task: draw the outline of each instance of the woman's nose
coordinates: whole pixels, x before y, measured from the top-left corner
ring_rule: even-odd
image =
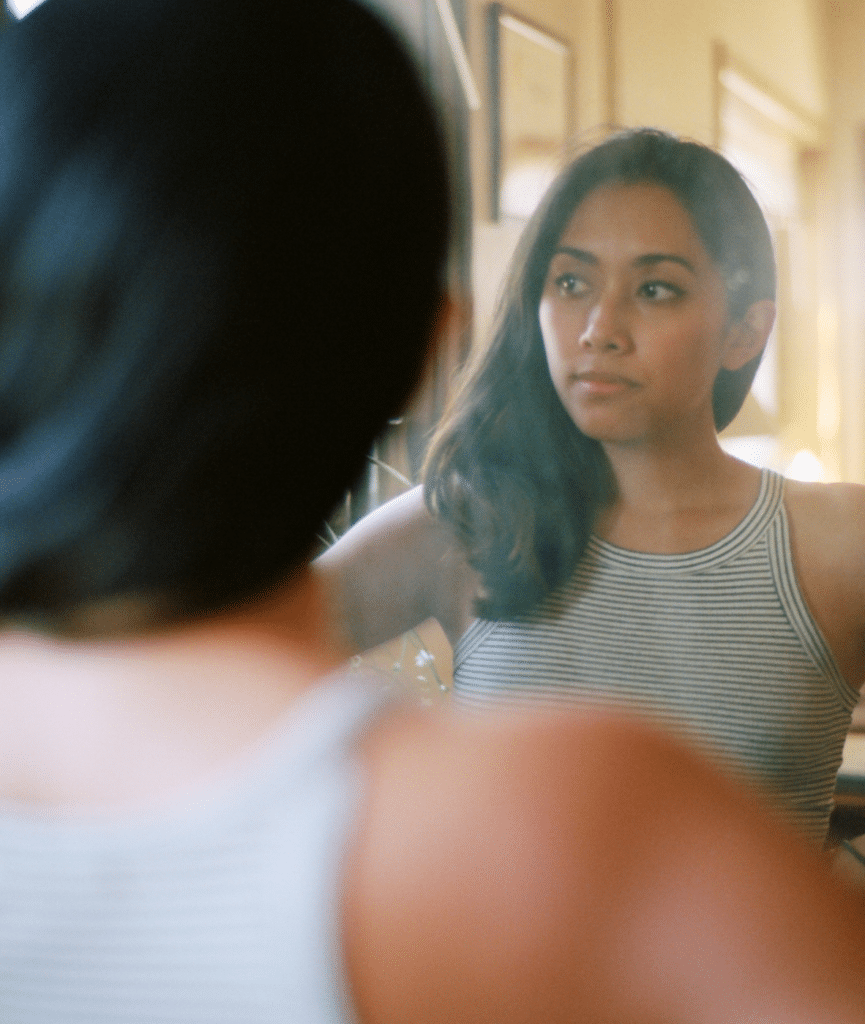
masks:
[[[590,310],[584,328],[578,340],[581,347],[602,351],[620,351],[627,346],[627,334],[617,302],[613,297],[602,297]]]

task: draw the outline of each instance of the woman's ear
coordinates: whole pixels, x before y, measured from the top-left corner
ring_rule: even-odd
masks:
[[[725,346],[721,364],[723,368],[732,371],[738,370],[761,353],[767,342],[775,321],[776,309],[775,303],[770,300],[761,300],[750,305],[741,319],[730,326],[725,342]]]

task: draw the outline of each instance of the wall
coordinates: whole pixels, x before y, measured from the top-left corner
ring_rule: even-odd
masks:
[[[822,255],[821,268],[837,298],[837,303],[826,306],[827,329],[837,331],[841,373],[841,451],[844,474],[848,479],[865,483],[865,321],[865,289],[863,285],[865,262],[865,148],[865,66],[862,61],[865,50],[865,5],[859,0],[826,0],[823,11],[828,53],[828,81],[832,115],[830,174],[829,231]]]
[[[615,114],[624,125],[655,124],[709,143],[714,142],[714,98],[713,45],[717,40],[775,90],[812,115],[823,116],[826,111],[824,55],[821,44],[821,15],[813,0],[651,0],[614,0],[615,20],[614,72],[615,86]]]

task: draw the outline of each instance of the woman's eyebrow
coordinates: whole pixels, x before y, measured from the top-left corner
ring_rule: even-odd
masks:
[[[656,253],[649,253],[637,257],[634,261],[634,266],[651,266],[663,262],[673,262],[682,266],[696,276],[696,269],[692,263],[685,258],[676,254]]]
[[[598,265],[599,261],[597,257],[586,251],[577,248],[566,246],[559,246],[552,255],[562,254],[566,254],[571,256],[580,261],[593,265]]]
[[[662,262],[673,262],[682,266],[696,276],[696,268],[690,261],[683,257],[672,253],[646,253],[634,259],[634,265],[638,267],[652,266]],[[600,265],[598,257],[587,251],[569,246],[558,246],[552,255],[565,254],[592,266]]]

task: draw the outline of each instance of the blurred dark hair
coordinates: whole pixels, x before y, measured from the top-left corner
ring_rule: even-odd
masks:
[[[49,0],[0,40],[0,484],[0,614],[58,629],[86,605],[139,597],[180,616],[221,610],[279,583],[308,556],[318,526],[359,471],[373,438],[404,402],[418,379],[440,299],[449,217],[447,176],[436,122],[407,57],[372,16],[348,0],[246,5],[210,0]]]
[[[434,438],[425,467],[425,494],[432,511],[453,525],[482,581],[476,613],[490,619],[511,617],[528,611],[547,593],[570,576],[584,550],[598,509],[611,495],[612,480],[601,446],[578,431],[557,397],[549,373],[537,314],[550,260],[576,208],[595,189],[606,184],[656,183],[669,190],[680,202],[726,282],[730,318],[739,320],[753,302],[775,296],[775,268],[771,239],[764,216],[744,180],[727,160],[709,148],[651,128],[619,132],[575,159],[557,178],[523,233],[498,307],[492,340],[482,357],[469,367]],[[759,356],[735,373],[722,369],[715,382],[712,407],[719,431],[734,418],[745,398],[759,364]]]

